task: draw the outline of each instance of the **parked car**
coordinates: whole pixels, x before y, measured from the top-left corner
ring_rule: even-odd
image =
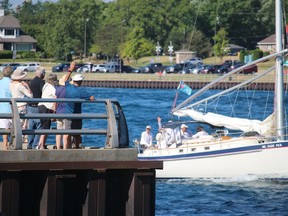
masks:
[[[175,64],[171,66],[168,66],[162,71],[168,74],[171,73],[177,73],[182,70],[183,70],[184,66],[184,63],[178,63],[180,64]]]
[[[253,74],[258,72],[258,68],[256,64],[252,64],[254,65],[251,65],[245,68],[238,73],[249,74]],[[235,65],[232,67],[231,66],[229,71],[231,71],[244,65],[246,64],[243,63],[239,63]]]
[[[205,73],[202,71],[204,71],[205,65],[199,65],[197,66],[193,69],[190,69],[190,73],[195,74]]]
[[[230,65],[228,64],[223,64],[223,65],[216,69],[215,72],[216,73],[220,74],[224,74],[229,72]]]
[[[92,72],[102,72],[106,73],[111,72],[116,72],[116,65],[111,65],[99,64],[95,64],[97,65],[93,65],[92,70]]]
[[[104,69],[106,69],[106,65],[104,64],[95,64],[94,66],[93,64],[92,71],[93,72],[104,72]]]
[[[148,64],[148,65],[144,67],[144,73],[150,73],[163,72],[164,67],[163,67],[162,63],[152,63]]]
[[[140,68],[136,68],[132,70],[132,73],[144,73],[145,69],[145,67],[138,67]]]
[[[83,65],[83,66],[78,68],[76,71],[79,73],[86,73],[90,72],[90,65]]]
[[[127,65],[122,65],[121,68],[121,73],[130,73],[134,70],[136,69],[128,65],[126,66]]]
[[[203,59],[199,57],[194,57],[185,61],[188,62],[189,62],[193,64],[200,65],[198,64],[203,64]]]
[[[241,63],[237,60],[226,60],[225,59],[224,64],[230,65],[228,66],[233,67],[235,65]]]
[[[178,72],[178,73],[182,74],[186,74],[191,72],[191,70],[197,67],[197,65],[190,62],[186,62],[185,64],[184,62],[184,66],[183,69]]]
[[[22,64],[16,68],[19,68],[27,72],[35,72],[38,67],[40,67],[40,63],[32,62],[28,62],[30,63],[26,63]]]
[[[214,71],[218,68],[217,67],[216,65],[205,65],[203,71],[202,69],[202,73],[208,74],[212,74],[216,72]]]
[[[10,66],[11,67],[13,71],[19,66],[22,64],[19,63],[5,63],[1,65],[0,68],[0,72],[3,72],[3,69],[8,66]]]
[[[52,72],[59,72],[68,71],[69,67],[70,67],[70,63],[61,63],[57,65],[52,67]]]

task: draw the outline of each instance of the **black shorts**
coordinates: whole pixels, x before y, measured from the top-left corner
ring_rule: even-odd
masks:
[[[51,125],[51,119],[41,119],[41,126],[42,124],[41,128],[44,129],[50,129]],[[42,105],[41,104],[38,108],[38,112],[41,113],[54,113],[53,110],[48,109],[46,106]]]

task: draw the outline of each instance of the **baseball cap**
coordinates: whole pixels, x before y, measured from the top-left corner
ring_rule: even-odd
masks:
[[[82,74],[77,74],[73,76],[72,80],[75,81],[82,81],[84,78]]]
[[[151,129],[151,127],[152,126],[148,125],[147,124],[146,129]]]
[[[185,124],[183,124],[182,123],[181,128],[187,128],[189,127]]]

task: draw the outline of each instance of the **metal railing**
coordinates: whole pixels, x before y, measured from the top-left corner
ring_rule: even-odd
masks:
[[[45,99],[15,98],[8,99],[6,98],[0,98],[0,105],[5,102],[10,104],[12,112],[8,114],[0,113],[0,119],[12,119],[12,125],[11,129],[0,129],[0,135],[5,134],[10,135],[9,149],[14,150],[22,149],[23,142],[22,139],[22,135],[37,135],[44,134],[55,135],[59,134],[88,135],[106,135],[105,148],[107,149],[128,147],[129,143],[128,129],[124,113],[118,101],[117,100],[103,99],[97,99],[93,101],[81,99]],[[97,113],[67,114],[33,113],[19,114],[17,106],[17,102],[25,102],[29,103],[42,102],[47,102],[82,103],[80,104],[86,103],[101,104],[105,106],[106,113]],[[21,121],[26,119],[90,119],[103,120],[107,122],[107,127],[103,128],[76,129],[67,130],[47,129],[37,129],[39,130],[31,129],[22,129],[21,125]]]

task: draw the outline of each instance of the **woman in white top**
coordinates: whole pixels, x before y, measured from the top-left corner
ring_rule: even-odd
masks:
[[[42,90],[42,97],[40,98],[52,99],[57,97],[55,95],[56,91],[55,86],[57,82],[57,75],[51,73],[46,76],[45,83]],[[39,103],[38,104],[38,109],[39,113],[55,113],[55,103],[53,102],[41,102]],[[44,134],[40,136],[39,144],[38,145],[38,149],[44,149],[47,137],[47,136],[48,135]],[[41,119],[42,129],[50,129],[51,125],[51,119]]]
[[[29,87],[28,83],[27,83],[21,80],[26,77],[27,74],[28,73],[23,70],[18,68],[12,73],[11,77],[12,81],[10,84],[10,89],[12,97],[13,98],[26,98],[24,97],[32,98],[33,96],[33,95]],[[26,113],[27,109],[27,102],[17,102],[17,105],[19,113]],[[21,121],[22,125],[22,128],[26,128],[26,122],[28,121],[24,120],[26,121]]]

